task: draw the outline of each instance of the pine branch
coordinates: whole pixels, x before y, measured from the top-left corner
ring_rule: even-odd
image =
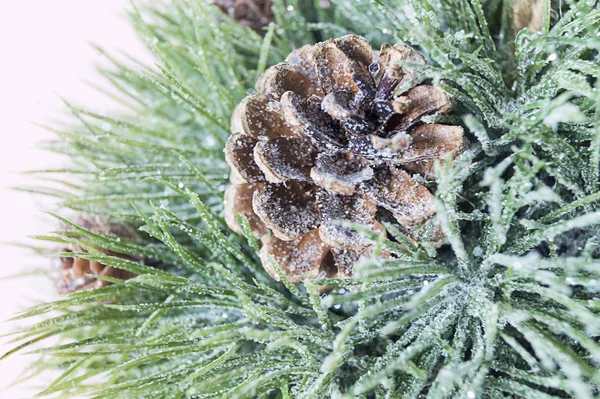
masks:
[[[14,334],[14,352],[32,350],[44,359],[38,371],[57,368],[64,371],[40,396],[115,398],[269,398],[370,397],[595,398],[600,392],[599,215],[600,67],[598,62],[600,10],[595,1],[570,1],[560,9],[546,1],[541,33],[522,31],[512,41],[509,2],[448,0],[333,1],[275,0],[275,20],[264,37],[223,15],[217,8],[198,0],[142,5],[131,12],[132,21],[157,58],[158,66],[143,66],[125,57],[108,56],[112,66],[101,71],[122,102],[131,105],[125,115],[105,115],[68,103],[74,122],[70,129],[52,129],[58,138],[45,146],[72,159],[72,168],[36,172],[70,182],[59,189],[39,187],[34,190],[62,197],[58,213],[81,212],[100,215],[135,226],[140,232],[139,241],[91,231],[59,217],[71,229],[37,237],[60,245],[75,245],[87,252],[64,252],[57,255],[96,261],[138,275],[126,281],[103,277],[114,284],[35,306],[15,317],[18,321],[43,314],[45,319]],[[456,162],[437,168],[436,197],[438,215],[450,245],[437,251],[423,243],[415,245],[392,226],[387,227],[391,240],[354,224],[353,228],[393,257],[365,260],[348,280],[320,279],[304,285],[292,285],[276,263],[281,283],[274,282],[262,269],[247,219],[239,218],[248,240],[226,229],[221,205],[229,171],[221,150],[228,135],[230,115],[266,67],[282,61],[292,49],[347,33],[363,34],[375,45],[404,41],[428,56],[428,65],[411,65],[453,97],[456,104],[455,119],[467,129],[472,146]],[[143,256],[145,264],[122,258],[116,254]],[[61,338],[61,343],[38,346],[51,336]],[[326,296],[317,292],[323,287],[333,287]]]

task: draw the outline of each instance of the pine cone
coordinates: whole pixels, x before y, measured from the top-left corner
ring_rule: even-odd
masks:
[[[275,259],[293,283],[322,276],[340,278],[352,275],[354,263],[362,257],[371,256],[373,249],[371,243],[352,230],[338,224],[337,219],[369,226],[375,231],[385,234],[381,221],[391,221],[415,240],[419,240],[425,224],[435,216],[434,197],[426,187],[412,178],[411,173],[432,179],[435,159],[458,156],[466,144],[462,127],[423,123],[422,118],[427,115],[450,112],[451,99],[440,89],[428,83],[422,83],[397,96],[396,90],[417,77],[419,73],[408,66],[400,66],[398,62],[426,63],[422,56],[405,45],[383,45],[379,52],[372,50],[366,39],[350,35],[299,49],[291,53],[286,61],[267,70],[256,85],[259,94],[247,96],[236,109],[232,118],[232,133],[226,145],[226,157],[232,169],[231,182],[226,191],[225,216],[230,229],[242,233],[234,215],[239,212],[248,218],[254,234],[262,240],[261,258],[265,269],[277,280],[270,259]],[[440,246],[445,239],[438,226],[431,239]]]
[[[135,277],[135,274],[108,266],[98,262],[78,258],[66,257],[61,257],[57,269],[55,285],[60,295],[66,295],[78,291],[87,290],[101,287],[111,284],[107,281],[97,279],[88,275],[92,274],[110,277],[118,279],[125,280]],[[76,224],[92,232],[105,235],[114,235],[120,237],[132,239],[137,239],[138,235],[130,226],[124,225],[109,225],[104,218],[88,216],[80,216]],[[101,250],[105,255],[117,256],[127,260],[142,261],[141,257],[118,254],[108,250]],[[69,248],[64,248],[61,252],[88,252],[78,245],[73,245]]]
[[[259,33],[264,33],[264,27],[266,26],[274,20],[274,14],[272,8],[273,5],[272,0],[214,0],[213,4],[217,5],[223,12],[236,21],[245,26],[247,26]]]

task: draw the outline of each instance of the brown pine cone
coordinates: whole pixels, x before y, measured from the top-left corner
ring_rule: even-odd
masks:
[[[259,33],[264,33],[264,28],[274,20],[274,14],[272,8],[273,5],[272,0],[214,0],[213,4],[217,5],[224,13],[241,24],[249,27]]]
[[[55,284],[59,295],[66,295],[78,291],[88,290],[105,286],[111,283],[89,276],[90,274],[110,277],[118,279],[125,280],[135,277],[136,275],[127,271],[116,269],[98,262],[78,258],[66,257],[61,257],[56,272]],[[80,216],[75,224],[97,234],[110,235],[137,240],[138,236],[134,229],[126,225],[110,225],[102,217],[86,216]],[[118,254],[108,250],[101,250],[105,255],[117,256],[127,260],[142,261],[141,257]],[[62,252],[88,252],[78,245],[73,245],[68,248],[62,249]]]
[[[335,221],[344,220],[369,226],[374,230],[386,234],[380,220],[392,221],[417,242],[422,234],[424,224],[435,216],[434,197],[426,187],[412,178],[411,173],[432,179],[435,159],[457,156],[466,146],[463,129],[458,126],[422,123],[425,115],[450,112],[451,100],[441,89],[425,82],[403,93],[396,93],[397,89],[418,76],[418,72],[399,62],[425,63],[423,56],[403,44],[383,45],[380,51],[373,51],[366,39],[351,35],[297,49],[285,61],[267,70],[257,84],[258,94],[247,96],[236,109],[232,118],[232,133],[226,145],[226,157],[232,169],[231,182],[226,191],[225,216],[230,229],[242,233],[234,215],[239,212],[248,218],[255,236],[262,239],[261,256],[265,269],[277,280],[270,259],[275,259],[293,283],[322,276],[341,278],[352,275],[354,265],[359,258],[372,255],[372,245],[351,229],[338,225]],[[431,237],[435,244],[440,245],[446,240],[438,226]]]

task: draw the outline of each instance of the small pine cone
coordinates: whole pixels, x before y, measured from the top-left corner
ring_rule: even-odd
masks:
[[[111,284],[107,281],[97,279],[88,275],[100,275],[125,280],[135,277],[135,274],[108,266],[98,262],[78,258],[66,257],[61,257],[56,271],[56,275],[55,283],[57,290],[60,295],[66,295],[78,291],[88,290],[105,286]],[[134,229],[126,225],[112,225],[107,223],[103,218],[90,216],[80,216],[76,224],[94,233],[106,235],[114,235],[120,237],[132,239],[137,239],[138,236]],[[141,261],[142,257],[118,254],[108,250],[101,250],[105,255],[117,256],[127,260]],[[62,252],[88,252],[78,245],[71,245],[71,247],[62,249]]]
[[[230,229],[242,233],[235,219],[236,212],[246,216],[256,237],[262,240],[261,258],[265,269],[277,280],[270,260],[274,259],[293,283],[324,276],[335,278],[351,276],[357,260],[373,255],[373,244],[351,229],[335,222],[342,220],[369,226],[376,232],[386,235],[381,220],[393,223],[417,242],[424,233],[423,226],[435,216],[434,195],[410,175],[416,174],[433,179],[434,159],[455,158],[467,145],[462,127],[422,122],[424,116],[451,111],[451,100],[443,91],[429,83],[422,83],[403,93],[396,93],[397,89],[416,78],[420,73],[407,66],[400,66],[400,62],[425,63],[424,57],[405,45],[383,45],[380,51],[373,51],[369,43],[361,37],[351,35],[297,49],[285,61],[267,70],[256,85],[259,94],[247,96],[236,108],[232,120],[232,133],[226,145],[226,157],[232,169],[231,182],[226,192],[225,215]],[[431,242],[441,246],[446,239],[435,221]]]
[[[262,34],[266,26],[274,20],[274,14],[272,8],[273,5],[272,0],[214,0],[213,3],[220,8],[222,12],[226,14],[231,18],[243,25],[251,28],[257,32]]]

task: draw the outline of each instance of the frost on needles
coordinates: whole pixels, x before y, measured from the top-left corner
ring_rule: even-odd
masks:
[[[38,171],[50,186],[21,189],[58,196],[57,219],[71,228],[38,237],[61,248],[69,244],[82,250],[59,254],[89,260],[137,275],[125,281],[104,276],[111,284],[37,305],[14,317],[21,320],[41,315],[42,320],[14,332],[15,351],[33,351],[42,358],[27,371],[25,379],[53,369],[61,373],[39,396],[110,398],[593,398],[600,394],[600,300],[600,93],[599,89],[600,7],[596,1],[541,2],[541,31],[520,30],[513,39],[510,2],[394,0],[273,1],[273,23],[258,32],[236,22],[217,7],[198,0],[139,3],[130,18],[156,57],[157,65],[143,65],[126,57],[104,53],[111,64],[100,69],[107,83],[105,90],[123,110],[107,116],[72,101],[66,104],[74,116],[70,127],[49,126],[58,139],[43,145],[70,158],[69,169]],[[435,209],[448,244],[438,249],[424,240],[415,244],[393,225],[385,224],[387,238],[357,225],[350,226],[372,242],[374,257],[360,262],[349,279],[318,279],[295,286],[275,263],[279,284],[263,270],[249,221],[239,216],[237,222],[247,239],[227,228],[223,216],[223,194],[230,172],[223,153],[233,109],[253,88],[258,77],[296,48],[347,34],[363,35],[376,49],[383,43],[407,43],[428,58],[419,75],[451,96],[456,107],[451,114],[428,117],[427,122],[462,126],[471,146],[453,162],[439,163],[435,171]],[[138,229],[136,240],[87,230],[70,221],[75,214],[97,215]],[[57,189],[55,180],[70,182]]]

